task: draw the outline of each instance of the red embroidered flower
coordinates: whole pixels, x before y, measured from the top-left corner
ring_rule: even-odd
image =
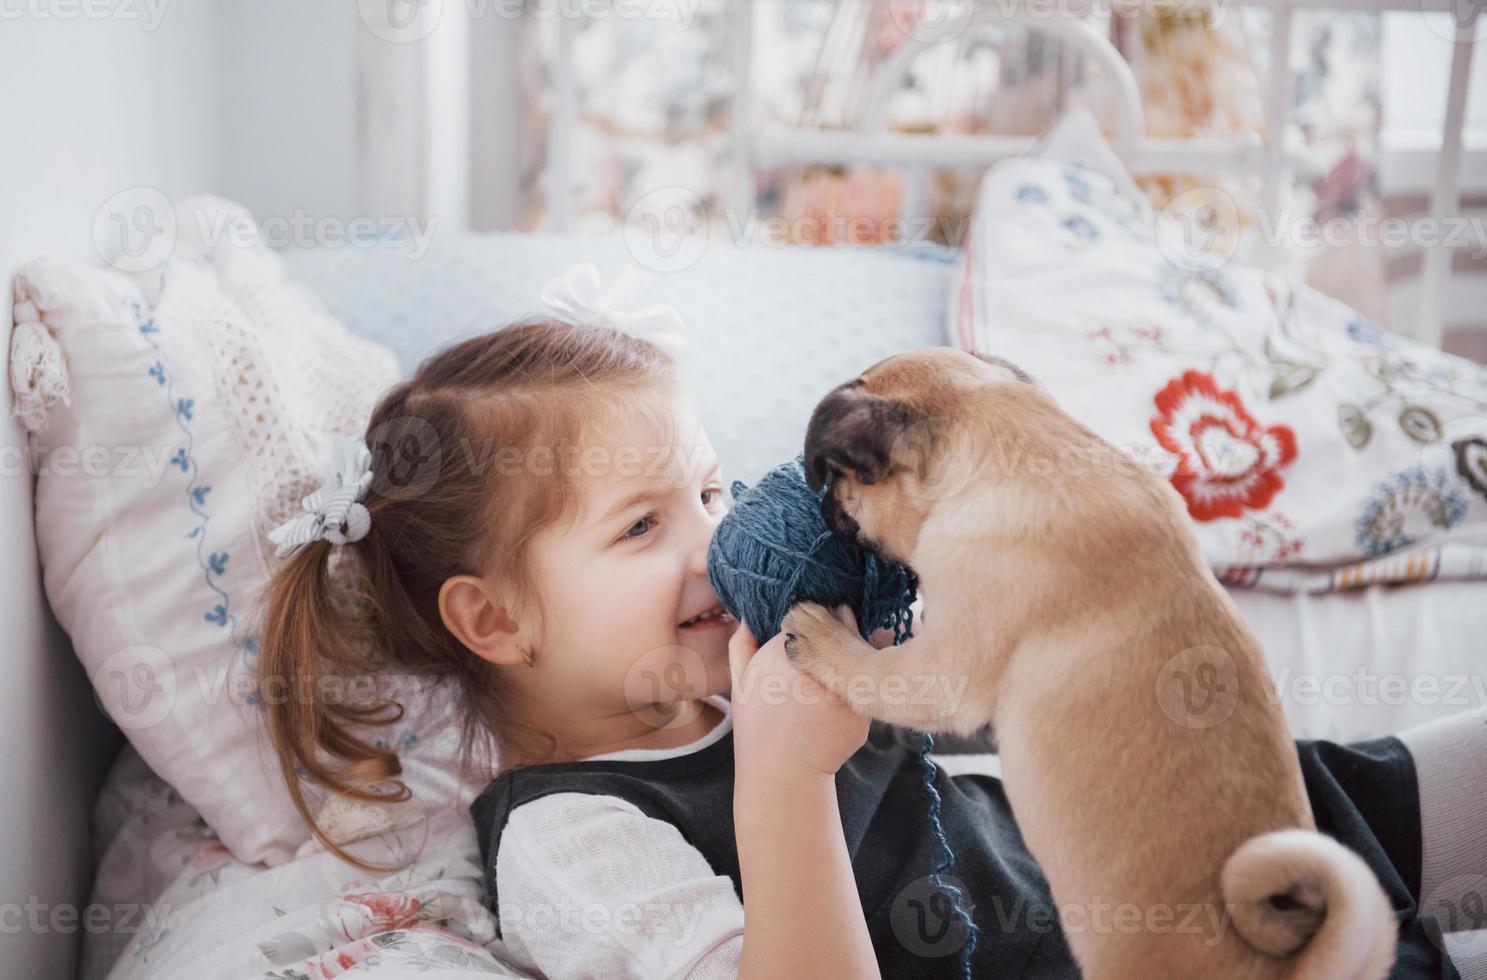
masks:
[[[370,932],[384,932],[403,927],[413,922],[421,906],[418,900],[402,893],[386,892],[343,895],[345,901],[359,905],[365,910],[370,920]]]
[[[313,980],[332,980],[355,968],[378,952],[380,948],[377,944],[369,939],[362,939],[340,948],[329,950],[305,961],[304,975]],[[297,971],[287,970],[284,975],[293,976],[300,975]]]
[[[1199,521],[1241,517],[1244,508],[1264,509],[1284,484],[1279,471],[1297,458],[1295,435],[1288,426],[1278,425],[1262,428],[1249,414],[1234,391],[1221,391],[1211,375],[1191,369],[1172,381],[1154,397],[1160,416],[1150,421],[1151,430],[1160,444],[1179,459],[1170,481],[1186,501],[1190,516]]]

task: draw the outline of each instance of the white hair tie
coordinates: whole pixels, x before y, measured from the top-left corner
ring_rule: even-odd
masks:
[[[312,541],[324,540],[338,545],[361,540],[370,529],[370,514],[362,502],[372,481],[372,456],[363,439],[341,438],[332,447],[330,464],[325,480],[320,488],[302,500],[303,513],[294,516],[269,532],[268,540],[277,546],[276,557],[285,558]]]
[[[675,308],[664,304],[641,305],[641,293],[653,281],[647,273],[633,266],[624,267],[609,287],[605,287],[598,268],[593,263],[580,263],[568,267],[562,274],[546,283],[541,294],[542,302],[567,319],[578,324],[610,326],[632,335],[659,342],[677,348],[684,346],[682,333],[686,325]]]

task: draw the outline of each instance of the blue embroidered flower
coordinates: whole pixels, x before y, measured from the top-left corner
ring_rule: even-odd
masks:
[[[170,462],[188,476],[186,498],[194,523],[182,538],[195,541],[193,556],[201,571],[204,584],[217,597],[203,617],[206,622],[228,630],[228,642],[240,651],[244,664],[258,652],[258,637],[243,639],[238,634],[238,619],[231,610],[231,596],[217,581],[225,572],[229,556],[227,551],[210,551],[207,542],[210,515],[205,506],[211,485],[196,483],[201,478],[192,454],[194,436],[191,425],[195,403],[193,398],[178,396],[175,379],[169,370],[164,351],[156,337],[162,332],[148,309],[136,300],[129,303],[139,333],[159,356],[148,372],[162,392],[166,408],[172,410],[183,444],[170,458]],[[263,698],[250,695],[246,703],[263,706]],[[159,288],[164,289],[164,274]]]
[[[1434,532],[1449,529],[1461,521],[1466,513],[1468,499],[1442,469],[1428,471],[1418,465],[1376,485],[1355,523],[1355,539],[1358,549],[1370,556],[1378,556],[1415,543]]]
[[[1365,318],[1357,317],[1347,324],[1346,330],[1349,336],[1354,342],[1365,345],[1374,346],[1380,345],[1385,334],[1381,327]]]
[[[1065,181],[1072,198],[1077,202],[1086,204],[1091,203],[1091,191],[1089,185],[1081,173],[1077,169],[1069,168],[1064,171]]]
[[[1016,200],[1034,203],[1047,203],[1049,199],[1047,192],[1040,187],[1031,184],[1020,186],[1015,193]]]
[[[1064,228],[1087,241],[1095,241],[1099,239],[1099,232],[1092,223],[1082,216],[1076,215],[1065,219],[1063,223]]]
[[[1231,309],[1239,308],[1236,295],[1223,274],[1218,269],[1185,269],[1164,261],[1161,270],[1160,292],[1163,300],[1191,316],[1196,322],[1207,325],[1210,321],[1209,309],[1215,304]]]

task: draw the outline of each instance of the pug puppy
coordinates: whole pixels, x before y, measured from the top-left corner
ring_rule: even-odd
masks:
[[[806,481],[819,493],[828,526],[918,573],[926,611],[910,641],[879,653],[861,639],[849,609],[798,603],[782,621],[792,662],[867,715],[898,725],[965,736],[993,724],[1007,793],[1025,841],[1047,876],[1073,953],[1086,978],[1384,978],[1393,963],[1397,921],[1377,879],[1359,857],[1316,831],[1295,750],[1255,638],[1203,560],[1181,498],[1169,484],[1064,413],[1026,373],[1004,361],[951,348],[931,348],[889,357],[829,393],[812,413],[805,442]]]

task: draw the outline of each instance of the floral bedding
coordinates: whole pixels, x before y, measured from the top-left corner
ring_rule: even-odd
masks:
[[[1094,170],[1042,159],[1005,162],[986,174],[952,294],[951,337],[962,348],[1008,357],[1038,377],[1065,409],[1129,455],[1165,474],[1185,502],[1206,556],[1225,585],[1286,593],[1336,591],[1378,583],[1487,578],[1487,367],[1387,332],[1343,304],[1274,274],[1211,254],[1194,255],[1180,223],[1156,221],[1146,201]]]
[[[526,976],[503,960],[491,913],[482,905],[482,877],[473,825],[466,814],[448,809],[404,813],[391,822],[363,813],[367,834],[348,848],[368,863],[389,865],[413,858],[407,867],[383,873],[361,871],[308,844],[294,860],[271,868],[237,862],[189,805],[127,746],[105,783],[93,817],[102,856],[91,904],[111,910],[107,930],[85,929],[83,980],[206,980],[231,977],[270,980],[323,980],[344,975],[386,979],[428,974],[441,978]]]

